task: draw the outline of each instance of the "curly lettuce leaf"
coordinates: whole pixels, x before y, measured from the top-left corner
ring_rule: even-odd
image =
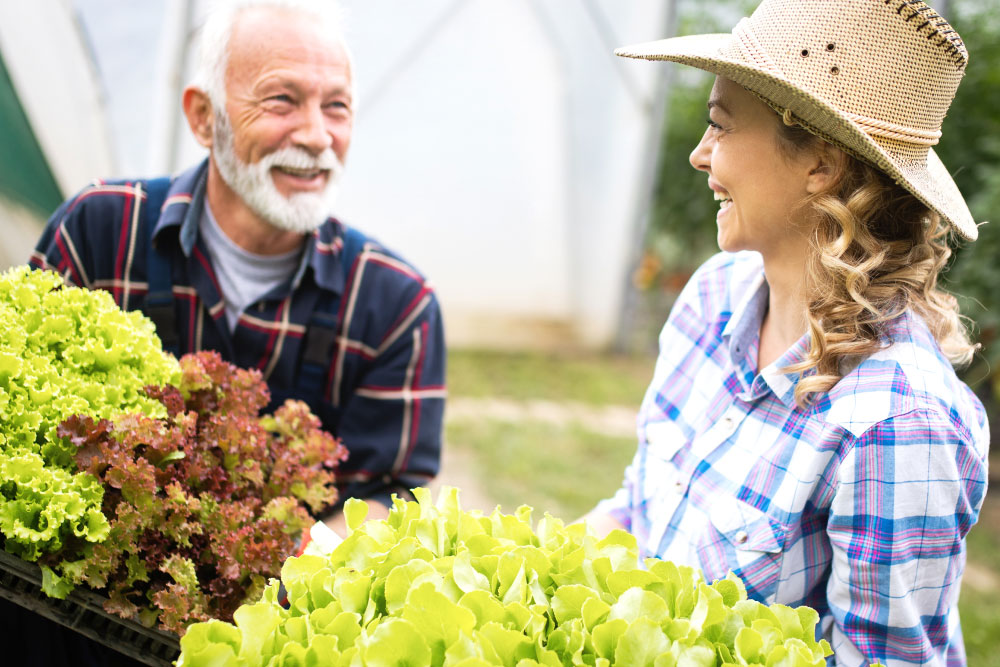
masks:
[[[521,508],[512,515],[461,511],[456,489],[444,489],[435,501],[426,489],[415,490],[416,503],[397,499],[385,520],[361,522],[366,512],[359,502],[349,504],[351,534],[326,557],[309,556],[287,560],[282,569],[282,581],[288,594],[288,608],[277,605],[273,587],[266,590],[260,600],[236,611],[238,636],[230,631],[214,643],[196,623],[198,646],[182,646],[181,665],[209,665],[216,654],[247,656],[247,641],[258,658],[245,664],[278,664],[290,656],[302,657],[322,638],[328,665],[567,665],[675,667],[726,664],[820,667],[831,652],[828,643],[815,640],[816,612],[807,608],[770,607],[747,600],[745,587],[734,575],[708,584],[697,570],[662,561],[639,562],[634,538],[619,532],[599,541],[581,524],[568,525],[546,516],[532,529],[530,508]]]

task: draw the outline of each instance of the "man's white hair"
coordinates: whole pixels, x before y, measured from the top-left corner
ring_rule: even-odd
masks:
[[[206,92],[215,110],[224,112],[226,100],[225,77],[229,59],[229,42],[236,22],[242,12],[254,8],[274,8],[299,12],[313,16],[328,30],[330,35],[342,44],[347,55],[353,79],[354,73],[353,60],[343,33],[343,12],[336,0],[217,0],[212,6],[202,27],[196,67],[194,85]]]

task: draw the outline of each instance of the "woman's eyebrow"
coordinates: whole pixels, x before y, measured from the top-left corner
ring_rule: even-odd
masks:
[[[724,105],[720,99],[716,98],[711,98],[713,99],[709,99],[706,105],[708,110],[712,110],[713,108],[717,108],[723,112],[728,114],[729,112],[725,105]]]

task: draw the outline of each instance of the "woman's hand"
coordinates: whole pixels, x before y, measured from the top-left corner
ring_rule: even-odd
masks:
[[[611,516],[602,512],[592,511],[579,520],[588,525],[598,538],[603,538],[615,529],[625,530],[625,526]]]

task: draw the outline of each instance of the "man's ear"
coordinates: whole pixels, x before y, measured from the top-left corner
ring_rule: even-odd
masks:
[[[833,191],[840,182],[847,164],[847,155],[839,148],[825,141],[818,141],[814,154],[814,161],[808,174],[806,189],[811,194]]]
[[[214,113],[213,106],[209,97],[204,91],[197,87],[189,86],[183,92],[182,100],[183,110],[192,133],[199,144],[210,149],[213,145]]]

